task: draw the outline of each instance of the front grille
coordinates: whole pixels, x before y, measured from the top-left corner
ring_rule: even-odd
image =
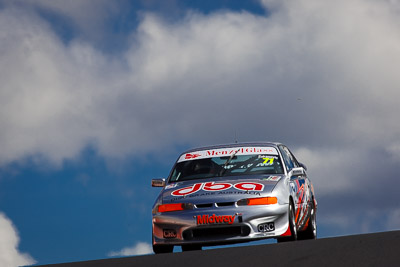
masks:
[[[232,206],[236,203],[234,202],[218,202],[220,203],[215,203],[216,208],[217,207],[221,207]],[[214,206],[214,203],[207,203],[203,204],[195,204],[196,208],[210,208]]]
[[[219,202],[221,203],[216,203],[217,207],[221,207],[232,206],[236,203],[234,202]]]
[[[187,230],[183,232],[183,238],[186,240],[202,239],[223,238],[235,237],[242,236],[246,236],[250,234],[250,229],[247,225],[244,225],[240,226],[232,226],[210,227],[201,227]]]
[[[197,204],[195,205],[197,209],[198,208],[211,208],[213,205],[213,203],[209,203],[205,204]]]

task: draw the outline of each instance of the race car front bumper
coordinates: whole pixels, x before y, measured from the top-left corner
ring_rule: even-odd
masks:
[[[279,237],[287,231],[289,225],[288,218],[288,204],[277,204],[262,206],[240,206],[234,205],[227,207],[218,207],[198,208],[191,210],[177,211],[173,212],[157,213],[153,215],[153,245],[185,245],[194,244],[206,246],[245,242],[260,239]]]

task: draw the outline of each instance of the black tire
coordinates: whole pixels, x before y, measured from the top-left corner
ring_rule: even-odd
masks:
[[[289,207],[289,225],[291,233],[291,236],[277,238],[277,243],[292,241],[296,241],[297,239],[297,229],[295,221],[295,213],[294,208],[292,202],[290,202]]]
[[[172,245],[153,245],[153,252],[156,254],[168,253],[172,253],[173,251],[174,246]]]
[[[299,239],[304,240],[316,239],[317,237],[317,231],[316,214],[316,210],[314,204],[314,202],[312,201],[310,213],[310,219],[307,227],[304,231],[300,232],[299,233]]]
[[[182,245],[182,250],[183,252],[190,251],[198,250],[202,250],[202,249],[201,245]]]

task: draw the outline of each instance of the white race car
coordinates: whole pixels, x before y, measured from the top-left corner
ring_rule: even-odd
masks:
[[[174,246],[182,246],[183,251],[199,249],[203,246],[208,246],[244,242],[268,238],[276,238],[278,242],[302,239],[315,239],[317,234],[316,213],[317,205],[312,184],[307,176],[305,165],[299,162],[285,145],[277,143],[241,143],[236,144],[205,147],[189,150],[180,155],[171,172],[168,179],[152,179],[152,187],[163,187],[152,209],[153,249],[155,253],[163,253],[172,252]]]

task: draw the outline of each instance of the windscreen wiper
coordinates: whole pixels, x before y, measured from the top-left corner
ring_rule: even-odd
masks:
[[[240,150],[240,148],[232,154],[226,161],[223,166],[223,169],[221,170],[219,175],[220,177],[225,173],[226,169],[227,166],[230,162]]]

